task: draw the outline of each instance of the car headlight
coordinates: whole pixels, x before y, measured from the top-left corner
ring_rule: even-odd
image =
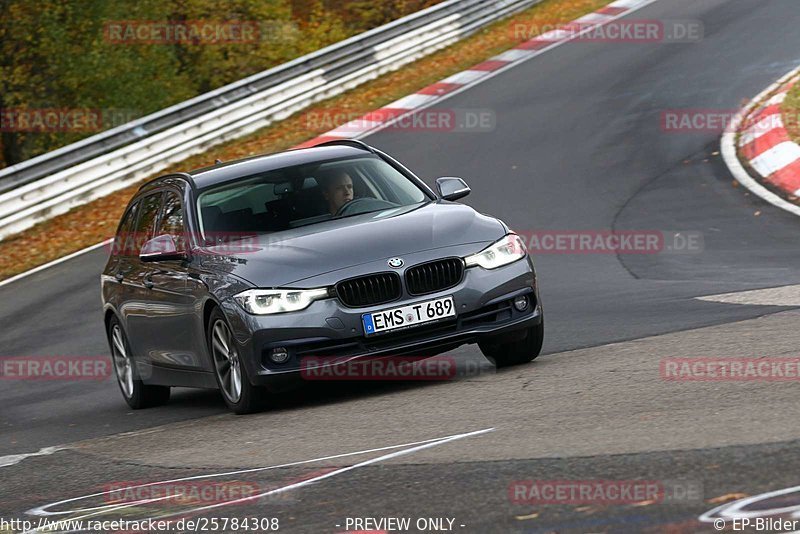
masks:
[[[319,289],[295,290],[288,290],[252,289],[241,292],[233,297],[238,304],[248,313],[260,315],[297,311],[307,308],[312,302],[330,296],[327,287]]]
[[[464,258],[467,267],[478,266],[488,269],[494,269],[509,264],[526,256],[527,250],[523,240],[517,234],[509,234],[480,252]]]

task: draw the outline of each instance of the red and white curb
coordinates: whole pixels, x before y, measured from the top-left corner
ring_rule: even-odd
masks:
[[[468,69],[450,76],[438,82],[423,88],[414,93],[339,126],[292,148],[306,148],[331,140],[359,138],[396,123],[408,114],[431,106],[471,86],[486,80],[502,71],[517,65],[550,49],[575,39],[584,34],[647,5],[656,0],[617,0],[604,7],[565,24],[558,28],[539,35]]]
[[[782,105],[788,93],[800,79],[800,75],[794,74],[768,99],[758,104],[744,120],[739,130],[739,139],[738,144],[740,156],[769,184],[792,196],[800,196],[800,145],[791,140],[782,119]]]
[[[735,178],[739,182],[753,193],[775,206],[800,216],[800,206],[789,202],[763,185],[762,181],[790,196],[800,196],[800,146],[791,140],[783,122],[781,108],[787,94],[796,83],[800,82],[800,67],[788,73],[753,99],[746,107],[742,109],[723,135],[721,142],[721,151],[724,161]],[[757,176],[752,176],[744,166],[744,160]]]

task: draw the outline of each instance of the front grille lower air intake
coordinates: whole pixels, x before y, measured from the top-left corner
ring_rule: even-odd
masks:
[[[420,295],[444,290],[455,286],[461,282],[464,271],[464,261],[460,258],[446,258],[414,266],[408,269],[405,274],[406,286],[409,293],[413,295]]]
[[[363,276],[342,281],[336,284],[336,292],[339,299],[343,304],[349,307],[359,307],[376,305],[399,299],[402,291],[399,274],[391,272],[384,272]]]

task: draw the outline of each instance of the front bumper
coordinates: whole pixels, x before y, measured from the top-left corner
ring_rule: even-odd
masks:
[[[222,303],[230,323],[251,382],[255,385],[269,385],[300,372],[304,358],[330,357],[338,363],[352,359],[393,355],[416,356],[431,356],[468,343],[474,343],[486,337],[495,338],[542,323],[542,311],[534,270],[529,257],[490,271],[476,266],[467,269],[461,283],[447,290],[414,297],[406,295],[398,302],[360,308],[348,308],[334,298],[314,302],[306,309],[298,312],[260,316],[247,314],[230,299]],[[453,297],[458,317],[396,331],[366,337],[363,330],[361,314],[429,300],[449,295]],[[289,360],[278,365],[267,357],[277,347],[287,348]],[[522,294],[530,295],[531,305],[523,313],[516,310],[512,304],[514,298]]]

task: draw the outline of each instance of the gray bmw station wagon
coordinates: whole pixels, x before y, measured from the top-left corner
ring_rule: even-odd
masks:
[[[105,324],[120,390],[132,409],[166,403],[172,386],[220,389],[227,405],[237,414],[258,410],[264,389],[278,391],[297,379],[306,360],[333,367],[358,359],[433,356],[467,343],[477,343],[484,355],[499,367],[530,362],[539,355],[543,340],[543,315],[534,268],[523,241],[502,222],[455,201],[471,191],[461,178],[437,178],[435,192],[394,158],[359,141],[339,140],[316,146],[226,163],[188,173],[167,174],[142,186],[125,210],[101,282]]]

